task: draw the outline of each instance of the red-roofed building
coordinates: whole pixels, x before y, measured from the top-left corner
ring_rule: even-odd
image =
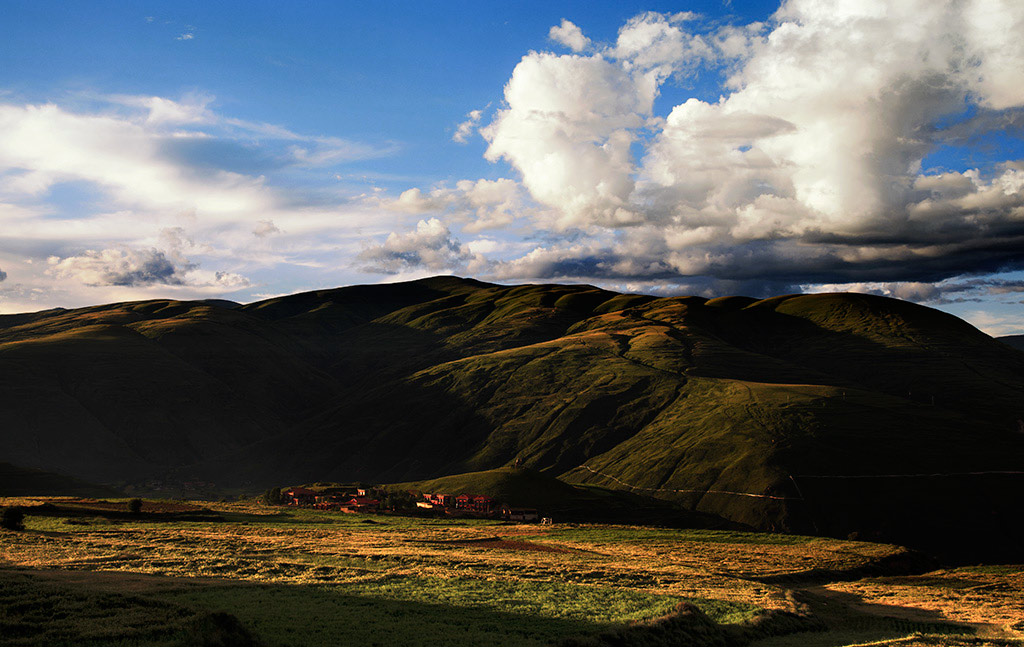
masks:
[[[316,501],[317,492],[306,488],[298,487],[294,487],[282,491],[281,495],[288,505],[298,506],[303,505],[310,505]]]
[[[379,500],[366,497],[360,497],[358,496],[351,499],[341,507],[341,511],[352,513],[361,513],[378,512],[380,505]]]
[[[482,512],[490,512],[494,504],[494,500],[490,497],[486,496],[476,496],[473,500],[473,509]]]
[[[463,494],[455,497],[455,506],[457,509],[470,510],[478,512],[489,512],[494,503],[493,499],[489,497],[467,494]]]

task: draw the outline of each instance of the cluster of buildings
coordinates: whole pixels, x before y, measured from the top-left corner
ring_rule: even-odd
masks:
[[[516,508],[505,505],[499,507],[493,498],[487,496],[468,494],[453,495],[440,493],[428,493],[422,495],[422,500],[415,502],[418,508],[430,510],[453,516],[499,516],[504,519],[514,521],[537,521],[539,517],[538,510],[530,508]]]
[[[380,498],[382,493],[378,490],[363,488],[357,488],[354,493],[338,488],[330,488],[319,491],[301,487],[294,487],[281,491],[281,501],[290,506],[311,507],[323,510],[329,510],[347,513],[370,513],[379,512],[381,505]]]
[[[409,493],[420,500],[415,501],[416,508],[450,516],[494,517],[499,516],[505,520],[527,522],[540,520],[537,509],[500,505],[492,498],[484,495],[431,493],[421,495]],[[353,491],[342,488],[330,488],[316,490],[300,487],[293,487],[281,491],[281,501],[287,505],[348,513],[374,513],[380,511],[384,490],[370,488],[358,488]]]
[[[490,497],[480,495],[464,494],[455,496],[448,494],[423,494],[423,500],[415,502],[418,508],[445,511],[451,509],[484,513],[490,513],[496,502]]]

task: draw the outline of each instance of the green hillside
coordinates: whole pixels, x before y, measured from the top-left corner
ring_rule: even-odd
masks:
[[[273,483],[323,481],[409,482],[520,465],[564,481],[654,497],[761,529],[875,537],[929,547],[957,546],[963,555],[1019,552],[1024,540],[1017,504],[1024,492],[1020,458],[1024,455],[1024,356],[949,314],[894,299],[858,294],[787,295],[768,299],[628,296],[584,285],[492,285],[453,276],[411,282],[308,292],[240,306],[231,303],[151,301],[0,317],[0,404],[8,415],[0,455],[5,460],[98,481],[195,481],[260,491]]]

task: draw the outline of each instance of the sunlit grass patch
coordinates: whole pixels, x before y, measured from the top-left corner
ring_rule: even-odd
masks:
[[[552,618],[570,618],[599,623],[614,623],[645,619],[662,615],[672,609],[681,599],[627,589],[522,580],[489,580],[455,577],[449,578],[391,577],[378,582],[367,582],[345,587],[346,591],[365,596],[418,602],[490,608],[502,612]]]
[[[488,580],[465,578],[384,577],[381,581],[336,585],[218,587],[167,594],[164,598],[187,605],[222,610],[238,617],[270,645],[318,645],[323,644],[366,645],[534,645],[667,614],[680,602],[679,598],[629,590],[546,582]]]
[[[751,620],[764,610],[752,604],[723,600],[699,598],[689,600],[713,620],[720,624],[736,624]]]

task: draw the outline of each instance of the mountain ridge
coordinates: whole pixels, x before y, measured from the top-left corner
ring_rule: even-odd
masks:
[[[844,490],[838,476],[1013,471],[1024,453],[1024,356],[949,314],[898,300],[859,294],[784,295],[760,300],[737,296],[712,299],[621,294],[586,285],[497,285],[455,277],[437,277],[411,282],[319,290],[242,305],[156,300],[0,317],[0,402],[22,426],[3,437],[0,459],[109,483],[196,479],[262,491],[266,484],[318,480],[417,481],[520,464],[571,482],[652,493],[693,509],[759,528],[842,535],[853,532],[914,539],[921,515],[941,516],[980,497],[994,507],[985,523],[1007,546],[1019,538],[1017,525],[1006,520],[1020,480],[930,483],[943,501],[900,521],[888,502],[927,494],[918,483],[901,483],[896,496],[863,484]]]

